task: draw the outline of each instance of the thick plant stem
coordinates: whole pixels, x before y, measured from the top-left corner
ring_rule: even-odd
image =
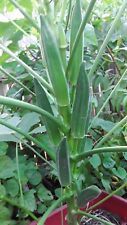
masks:
[[[90,80],[93,76],[95,71],[96,70],[99,63],[101,57],[111,37],[111,35],[112,35],[117,24],[121,17],[121,16],[125,10],[127,5],[127,0],[125,0],[119,10],[119,11],[116,16],[113,22],[111,27],[108,32],[106,37],[99,51],[97,56],[91,69],[88,75],[88,76]]]
[[[85,15],[81,24],[78,31],[77,35],[75,39],[75,41],[73,45],[72,51],[68,64],[67,71],[66,73],[68,77],[68,72],[73,61],[73,60],[75,53],[76,50],[78,46],[79,41],[83,32],[87,22],[89,18],[93,8],[96,1],[97,0],[91,0],[91,1],[86,11]]]
[[[19,128],[16,127],[12,125],[7,122],[3,121],[5,120],[0,119],[0,124],[1,124],[16,132],[24,137],[28,140],[32,141],[34,143],[38,146],[50,156],[53,161],[55,161],[56,158],[55,153],[53,150],[54,149],[51,149],[44,144],[42,143],[44,142],[39,142],[38,140],[34,138],[30,135],[26,133]],[[36,152],[36,153],[39,157],[40,154]]]
[[[86,159],[86,157],[91,156],[94,154],[100,154],[110,152],[116,152],[114,153],[119,152],[127,152],[127,146],[115,146],[113,147],[106,147],[96,148],[92,150],[89,150],[81,154],[77,155],[71,157],[72,161],[77,161],[77,162],[81,160]]]
[[[39,81],[40,81],[43,86],[48,90],[52,92],[53,92],[53,89],[52,88],[47,81],[46,81],[37,73],[30,67],[19,58],[8,48],[4,46],[0,43],[0,48],[5,52],[11,56],[13,58],[21,65],[26,69],[31,76],[35,78]]]
[[[67,214],[68,225],[77,225],[78,224],[77,221],[77,215],[73,215],[73,212],[72,214],[73,210],[77,209],[76,208],[75,203],[75,199],[73,195],[72,197],[68,199],[67,203],[68,209],[68,216]]]
[[[39,32],[40,30],[40,29],[36,22],[32,19],[30,15],[16,2],[18,1],[12,0],[8,0],[22,13],[27,20],[31,23],[33,27],[37,29]]]

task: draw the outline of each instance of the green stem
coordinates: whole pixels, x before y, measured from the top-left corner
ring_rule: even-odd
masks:
[[[65,32],[66,33],[68,28],[70,17],[71,12],[72,0],[69,0],[69,7],[68,12],[66,25]]]
[[[110,138],[111,138],[111,135],[120,127],[127,122],[127,116],[126,116],[112,128],[100,141],[96,146],[97,147],[99,147]]]
[[[65,1],[62,1],[62,6],[60,19],[61,23],[62,23],[64,19],[65,13],[67,6],[67,0],[63,0]]]
[[[86,11],[85,15],[81,24],[78,31],[76,38],[75,37],[75,42],[74,42],[70,58],[68,63],[67,72],[66,71],[67,75],[68,77],[68,72],[70,69],[70,67],[72,64],[76,49],[77,49],[79,41],[86,25],[86,23],[87,23],[93,8],[96,1],[97,0],[91,0],[91,1]]]
[[[7,127],[12,130],[13,130],[21,135],[22,135],[27,139],[31,141],[37,145],[38,146],[50,156],[53,161],[55,161],[56,157],[54,151],[44,144],[42,143],[44,142],[39,142],[38,140],[34,138],[30,135],[26,133],[19,128],[16,127],[12,125],[7,122],[6,122],[1,119],[0,120],[0,124],[1,124]]]
[[[88,150],[88,151],[81,154],[77,155],[71,157],[72,161],[77,161],[77,162],[86,158],[89,156],[92,156],[94,154],[100,154],[110,152],[116,152],[114,153],[119,152],[127,152],[127,146],[115,146],[113,147],[106,147],[96,148],[92,150]]]
[[[105,107],[109,101],[109,100],[113,95],[116,90],[125,76],[127,73],[127,68],[123,74],[114,88],[111,92],[110,94],[102,106],[97,114],[93,119],[89,127],[89,130],[92,126],[92,125],[96,119],[100,114]]]
[[[8,97],[0,96],[0,104],[11,106],[15,106],[19,107],[23,109],[27,109],[27,110],[35,112],[43,116],[48,118],[54,122],[57,126],[61,126],[62,125],[60,121],[56,118],[46,111],[35,105],[33,105],[29,103],[18,100]]]
[[[127,182],[123,184],[118,188],[111,193],[107,195],[109,196],[107,196],[92,206],[86,210],[86,212],[92,210],[98,206],[103,203],[114,195],[116,194],[125,187],[127,186]]]
[[[38,218],[31,212],[24,207],[20,205],[20,204],[15,202],[14,200],[10,199],[7,197],[2,197],[1,200],[6,202],[13,206],[14,206],[22,210],[27,214],[33,219],[37,221],[38,221]]]
[[[107,222],[107,221],[100,218],[96,216],[83,211],[79,210],[75,213],[79,215],[80,213],[80,215],[85,216],[89,218],[93,218],[91,219],[101,222],[102,224],[109,225],[115,225],[113,223],[109,222]]]
[[[60,205],[60,203],[64,201],[70,197],[70,196],[63,195],[62,197],[61,197],[52,204],[47,210],[41,218],[37,224],[38,225],[43,225],[47,218],[53,211],[54,210]]]
[[[34,96],[36,96],[35,93],[32,92],[28,87],[23,84],[13,76],[7,72],[1,67],[0,66],[0,71],[10,78],[16,83],[22,87],[24,89]]]
[[[93,65],[88,75],[89,78],[91,79],[93,77],[95,70],[96,70],[99,63],[101,57],[111,37],[111,35],[112,35],[117,24],[121,17],[121,16],[125,10],[127,5],[127,0],[125,0],[119,10],[111,26],[111,27],[108,32],[104,41],[103,42],[103,43],[98,53],[98,55],[97,55]]]
[[[16,143],[16,164],[17,170],[18,180],[20,192],[21,202],[23,206],[24,204],[24,199],[23,194],[22,185],[20,177],[20,173],[19,164],[18,151],[18,143]]]
[[[30,67],[19,58],[10,50],[8,50],[10,49],[4,46],[4,45],[0,43],[0,48],[5,52],[11,56],[13,58],[21,65],[27,70],[30,75],[40,81],[45,88],[52,92],[53,92],[52,88],[47,81],[46,81],[37,73]]]
[[[39,31],[40,31],[40,29],[36,22],[32,19],[34,18],[30,18],[32,17],[19,5],[17,1],[13,0],[8,0],[21,12],[24,16],[32,25],[34,27]]]

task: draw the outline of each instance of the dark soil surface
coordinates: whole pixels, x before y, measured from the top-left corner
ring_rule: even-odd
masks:
[[[91,214],[96,216],[97,217],[102,219],[108,222],[110,222],[116,225],[121,225],[119,217],[115,215],[112,215],[111,213],[104,210],[101,210],[100,209],[93,211]],[[98,221],[91,218],[82,217],[80,225],[104,225],[103,223]]]

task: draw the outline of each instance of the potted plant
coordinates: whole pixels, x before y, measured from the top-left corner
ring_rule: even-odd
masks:
[[[36,224],[40,225],[44,224],[48,225],[52,224],[59,225],[61,224],[61,215],[63,215],[63,225],[77,225],[79,222],[79,215],[84,215],[87,217],[92,217],[89,211],[91,207],[93,208],[101,199],[101,204],[96,207],[101,207],[113,213],[117,213],[124,225],[127,221],[126,212],[127,202],[119,197],[111,196],[127,185],[125,183],[118,189],[110,195],[107,196],[108,200],[103,203],[102,202],[107,195],[103,192],[95,185],[91,184],[88,188],[86,183],[84,186],[79,180],[82,169],[82,161],[87,162],[92,155],[97,154],[101,154],[107,152],[127,152],[127,146],[105,146],[105,143],[108,139],[127,119],[127,117],[125,117],[119,122],[96,144],[92,150],[86,148],[87,135],[93,122],[99,114],[91,121],[91,114],[92,108],[91,104],[92,86],[92,78],[97,68],[99,61],[115,27],[127,5],[127,1],[124,1],[96,57],[93,65],[88,75],[86,72],[83,60],[83,31],[96,1],[95,0],[91,0],[82,21],[80,1],[76,1],[71,21],[70,46],[70,56],[67,63],[66,50],[66,40],[64,31],[62,25],[59,23],[57,27],[52,23],[51,19],[44,15],[40,16],[40,28],[31,21],[31,18],[27,17],[41,34],[42,55],[44,55],[46,63],[46,69],[48,76],[47,81],[33,70],[7,48],[0,44],[1,48],[23,66],[34,78],[33,80],[35,89],[36,99],[36,105],[7,97],[0,97],[0,104],[19,107],[40,114],[42,122],[45,126],[50,139],[54,146],[54,151],[45,148],[44,150],[55,164],[57,169],[58,178],[63,192],[62,197],[55,201],[53,204],[37,222],[30,223],[31,225]],[[1,124],[21,134],[27,139],[32,141],[40,147],[42,147],[41,143],[33,137],[12,125],[8,124],[5,120],[0,119]],[[53,210],[63,202],[67,202],[67,206],[60,207],[50,215]],[[101,109],[100,112],[105,106],[110,97],[114,94],[114,90],[113,90]],[[21,7],[13,0],[10,1],[21,10]],[[102,220],[100,220],[107,224],[112,224]],[[57,29],[57,38],[54,33]],[[122,212],[119,207],[122,203]],[[80,208],[84,209],[86,210],[80,210]],[[93,217],[98,220],[96,216]],[[122,79],[125,74],[123,74]]]

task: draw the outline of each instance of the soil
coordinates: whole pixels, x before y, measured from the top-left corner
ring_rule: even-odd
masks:
[[[101,210],[99,209],[97,210],[96,210],[92,212],[91,213],[91,214],[96,216],[97,217],[102,219],[108,222],[110,222],[116,225],[121,225],[120,220],[120,218],[118,216],[114,215],[109,212],[105,210]],[[95,219],[90,218],[82,217],[80,225],[105,225],[101,222],[93,220]]]

